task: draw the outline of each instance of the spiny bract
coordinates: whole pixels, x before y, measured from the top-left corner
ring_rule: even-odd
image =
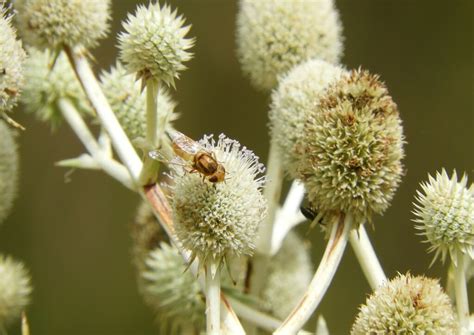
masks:
[[[14,134],[14,131],[4,122],[0,119],[0,223],[2,223],[10,212],[17,191],[18,173],[19,165],[18,152]]]

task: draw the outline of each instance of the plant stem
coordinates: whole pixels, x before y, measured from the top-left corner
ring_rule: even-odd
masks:
[[[100,167],[105,172],[120,182],[128,188],[134,190],[134,184],[126,168],[122,165],[109,157],[106,157],[102,151],[93,135],[79,113],[71,102],[66,99],[59,99],[58,104],[64,118],[68,123],[71,128],[85,147],[89,153]]]
[[[207,335],[220,335],[220,271],[218,263],[214,261],[209,261],[206,265],[206,288],[205,286],[206,303]]]
[[[157,97],[158,99],[159,82],[152,78],[147,80],[146,87],[146,140],[147,146],[155,149],[159,147],[158,120],[158,104]],[[158,176],[159,162],[145,155],[144,162],[144,166],[141,172],[140,179],[140,184],[145,185],[152,184],[156,182]]]
[[[303,184],[297,180],[293,181],[290,189],[286,197],[283,207],[277,213],[274,225],[271,246],[271,254],[273,255],[278,252],[283,242],[285,237],[292,228],[306,219],[300,212],[299,208],[304,197],[305,189]]]
[[[373,248],[363,224],[360,224],[358,229],[355,228],[351,230],[349,240],[361,267],[372,289],[376,289],[387,280],[376,254]]]
[[[464,262],[464,254],[458,250],[457,258],[457,262],[453,264],[454,270],[454,288],[456,300],[456,308],[458,316],[460,327],[460,334],[464,335],[468,333],[469,323],[469,307],[466,280]]]
[[[281,159],[274,141],[271,141],[270,145],[268,162],[267,166],[266,183],[265,188],[263,193],[264,197],[267,201],[268,209],[268,213],[265,219],[262,223],[259,230],[259,238],[257,246],[257,250],[260,254],[267,255],[271,255],[271,248],[273,232],[273,226],[275,219],[277,209],[278,209],[281,191],[283,176],[283,171],[281,163]]]
[[[101,123],[109,135],[113,145],[121,161],[127,168],[133,180],[137,181],[143,165],[137,154],[117,119],[104,95],[98,82],[90,67],[85,55],[81,53],[77,53],[69,47],[65,45],[64,49],[75,72],[83,88],[86,95],[89,99],[96,112]]]
[[[290,335],[295,334],[298,330],[302,328],[317,308],[328,288],[340,263],[344,251],[348,241],[349,233],[352,227],[352,218],[351,214],[342,215],[337,222],[332,224],[330,235],[324,254],[316,272],[306,292],[301,300],[283,323],[273,334],[276,335]]]

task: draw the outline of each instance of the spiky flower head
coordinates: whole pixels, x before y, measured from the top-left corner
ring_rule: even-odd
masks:
[[[270,90],[276,87],[279,76],[283,75],[293,67],[302,62],[312,58],[317,58],[333,63],[338,63],[343,51],[342,36],[342,26],[339,19],[339,15],[332,0],[295,1],[281,0],[241,0],[239,12],[237,18],[237,53],[244,73],[250,77],[251,82],[257,89]]]
[[[120,58],[125,64],[126,69],[131,73],[136,73],[144,79],[153,78],[164,82],[169,85],[174,86],[174,79],[179,77],[179,73],[187,68],[184,63],[192,58],[192,53],[186,51],[194,45],[194,39],[185,38],[185,35],[190,31],[190,26],[183,26],[185,20],[182,16],[178,16],[176,11],[172,11],[169,6],[160,7],[159,2],[153,3],[150,2],[148,6],[138,5],[135,15],[129,14],[126,21],[123,24],[125,31],[119,35]]]
[[[30,282],[30,277],[23,264],[14,260],[7,256],[0,255],[0,332],[4,333],[7,325],[20,317],[21,313],[26,307],[30,300],[30,296],[32,289]]]
[[[467,176],[465,175],[458,181],[457,174],[454,170],[450,179],[444,168],[441,173],[437,171],[435,179],[429,174],[428,181],[420,184],[422,191],[417,191],[417,195],[416,199],[418,203],[414,203],[415,208],[414,213],[417,217],[414,221],[420,224],[415,227],[421,231],[431,245],[428,250],[435,252],[434,261],[440,255],[443,263],[448,253],[455,265],[459,254],[466,254],[472,259],[474,259],[474,188],[473,184],[467,189]]]
[[[457,321],[449,298],[442,289],[437,280],[431,279],[421,276],[414,277],[408,274],[398,276],[377,289],[367,300],[365,305],[360,307],[360,311],[351,330],[351,335],[380,334],[427,334],[448,335],[457,333]]]
[[[29,57],[25,63],[25,80],[24,92],[20,99],[27,112],[34,113],[38,119],[46,122],[50,122],[53,127],[60,125],[63,119],[58,103],[59,99],[66,99],[72,103],[80,113],[87,114],[92,114],[93,110],[88,100],[85,95],[81,86],[65,54],[61,52],[55,60],[55,53],[47,49],[42,51],[31,46],[28,50]]]
[[[101,81],[104,92],[114,112],[129,138],[133,140],[139,138],[146,138],[146,94],[141,88],[139,81],[135,81],[133,74],[128,74],[122,63],[118,63],[108,72],[101,73]],[[162,88],[158,91],[157,103],[158,124],[163,125],[164,129],[169,129],[172,127],[171,122],[177,119],[177,115],[174,111],[176,104],[171,97],[166,89]]]
[[[201,330],[204,323],[205,307],[205,301],[200,289],[198,282],[191,272],[186,270],[187,266],[176,248],[166,243],[162,242],[159,246],[151,251],[148,255],[145,261],[145,269],[141,273],[141,277],[139,281],[140,290],[143,295],[145,300],[156,312],[161,328],[163,334],[181,334],[184,326],[191,325],[198,331]]]
[[[262,294],[263,307],[276,317],[281,319],[285,319],[303,296],[313,276],[313,270],[311,260],[307,248],[299,236],[295,232],[290,232],[285,239],[281,248],[275,256],[270,260],[265,285]]]
[[[378,76],[372,75],[366,71],[354,70],[332,83],[320,98],[317,110],[307,118],[303,133],[297,144],[300,160],[299,174],[307,189],[309,201],[316,211],[326,217],[336,215],[341,212],[352,213],[356,222],[370,221],[374,213],[380,214],[388,207],[396,189],[400,182],[403,171],[401,160],[404,156],[402,127],[397,107],[384,84],[379,80]]]
[[[277,89],[273,91],[272,97],[271,108],[269,113],[271,137],[273,142],[277,147],[280,152],[281,161],[284,169],[292,178],[297,178],[298,156],[296,150],[296,144],[303,131],[305,122],[307,116],[315,112],[321,96],[330,83],[338,79],[344,71],[342,68],[321,60],[310,60],[295,67],[286,75],[281,80]]]
[[[81,46],[88,48],[94,47],[98,45],[98,41],[106,36],[109,30],[110,10],[111,0],[14,0],[14,6],[18,13],[16,17],[21,34],[27,43],[34,46],[42,48],[58,49],[65,45],[70,47]]]
[[[21,41],[17,40],[16,32],[11,23],[12,17],[7,14],[6,10],[0,1],[0,87],[0,115],[5,112],[9,111],[16,105],[18,97],[24,82],[23,69],[23,65],[26,55],[22,47]]]
[[[19,164],[17,145],[15,140],[13,130],[4,122],[0,120],[0,224],[7,217],[12,207],[14,199],[16,195]]]
[[[254,249],[258,226],[266,214],[266,204],[261,191],[265,179],[259,176],[264,170],[263,165],[258,162],[258,158],[249,150],[234,141],[221,134],[217,142],[210,136],[206,136],[199,142],[204,150],[214,155],[218,163],[225,167],[225,182],[211,183],[199,173],[175,165],[171,175],[174,180],[171,201],[177,236],[185,248],[190,250],[194,256],[198,257],[202,266],[207,261],[218,261],[228,257],[244,255],[250,255]]]

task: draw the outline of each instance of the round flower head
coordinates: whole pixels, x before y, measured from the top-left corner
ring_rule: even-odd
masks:
[[[262,293],[262,301],[264,301],[264,307],[274,316],[281,319],[285,319],[296,305],[305,292],[312,278],[313,274],[312,264],[308,251],[303,242],[296,233],[290,232],[285,239],[281,248],[275,256],[270,261],[265,286]]]
[[[20,99],[27,112],[35,113],[38,118],[43,121],[50,122],[54,128],[62,122],[62,115],[57,103],[61,99],[66,99],[73,103],[73,104],[79,112],[92,114],[93,110],[88,101],[77,78],[65,54],[61,52],[56,60],[53,51],[46,50],[42,51],[35,48],[28,48],[28,52],[29,56],[25,64],[25,76],[26,82],[24,88],[24,92]]]
[[[146,302],[157,312],[157,316],[161,327],[161,333],[166,334],[182,334],[183,328],[188,325],[192,325],[196,331],[201,330],[205,320],[205,302],[198,282],[191,272],[186,270],[186,264],[176,248],[163,242],[156,248],[149,253],[145,261],[145,269],[141,273],[141,277],[139,281],[140,290],[143,295]]]
[[[18,171],[19,167],[17,146],[15,142],[13,131],[2,121],[0,121],[0,224],[6,218],[10,211],[16,194],[17,188]]]
[[[422,231],[423,234],[431,245],[428,251],[435,251],[434,261],[438,256],[441,256],[443,263],[448,252],[455,265],[457,262],[458,253],[468,254],[471,259],[474,259],[474,186],[467,187],[467,178],[465,174],[459,182],[455,170],[451,178],[449,178],[444,168],[441,173],[437,173],[435,178],[429,175],[429,181],[421,184],[422,192],[418,191],[417,194],[414,214],[418,217],[414,221],[420,224],[416,228]]]
[[[110,9],[110,0],[15,0],[14,5],[18,13],[16,17],[20,31],[23,37],[28,44],[42,48],[46,47],[52,49],[60,48],[64,45],[72,47],[79,45],[88,48],[93,47],[98,45],[98,41],[106,36],[109,29]]]
[[[375,76],[360,70],[355,70],[344,75],[327,89],[320,98],[317,112],[310,114],[306,121],[303,133],[297,144],[300,165],[298,172],[305,185],[310,203],[315,210],[325,216],[341,212],[352,213],[356,222],[370,221],[373,213],[382,213],[388,206],[400,181],[403,170],[401,160],[403,156],[403,138],[401,122],[396,104],[392,100],[384,84]]]
[[[314,113],[318,104],[319,98],[330,83],[336,80],[342,75],[343,71],[340,67],[331,64],[321,60],[310,60],[295,67],[285,76],[281,80],[277,89],[273,92],[270,113],[269,111],[270,129],[272,139],[280,152],[281,161],[284,169],[292,178],[298,178],[296,171],[299,164],[295,146],[299,138],[302,134],[307,115]]]
[[[21,313],[26,307],[30,300],[30,295],[32,290],[29,275],[23,264],[15,261],[8,257],[0,255],[0,332],[5,333],[5,326],[9,324],[20,317]]]
[[[421,277],[413,277],[408,274],[399,276],[379,288],[367,299],[366,304],[361,307],[351,331],[351,335],[380,334],[426,334],[449,335],[457,333],[457,321],[449,298],[443,291],[437,280]]]
[[[127,73],[124,67],[119,63],[108,72],[101,74],[101,82],[105,95],[123,128],[130,139],[146,138],[146,96],[145,92],[141,90],[141,86],[139,82],[135,80],[133,75]],[[159,124],[165,124],[164,129],[171,129],[171,122],[177,119],[177,114],[173,112],[176,104],[171,98],[166,89],[162,88],[158,90],[158,114]]]
[[[138,5],[135,15],[128,14],[127,21],[122,24],[125,30],[119,36],[120,57],[129,72],[136,73],[145,79],[154,78],[157,80],[161,80],[167,84],[174,86],[174,79],[179,77],[179,72],[186,69],[183,63],[191,59],[192,54],[186,51],[194,45],[194,39],[184,38],[191,26],[183,26],[184,22],[183,16],[177,16],[177,11],[172,11],[168,5],[161,8],[158,2],[154,4],[150,2],[148,6]]]
[[[11,16],[8,16],[0,1],[0,86],[0,115],[5,112],[9,111],[17,104],[17,99],[24,82],[23,73],[23,65],[26,55],[22,47],[22,42],[16,39],[16,31],[12,28],[11,21]]]
[[[239,12],[237,18],[237,53],[244,73],[250,77],[251,82],[257,89],[270,90],[277,86],[278,77],[284,74],[297,64],[312,58],[317,58],[333,63],[338,63],[342,53],[342,28],[337,11],[332,0],[295,1],[281,0],[241,0]]]
[[[205,137],[199,142],[204,150],[214,155],[217,162],[225,168],[225,182],[211,183],[199,173],[175,165],[171,175],[174,180],[171,200],[177,236],[184,247],[192,252],[193,257],[198,257],[202,266],[208,260],[214,260],[219,261],[228,256],[250,255],[253,251],[258,227],[266,213],[266,203],[261,192],[265,178],[257,176],[264,171],[263,165],[258,163],[258,158],[251,152],[237,142],[220,134],[217,144],[211,137]]]

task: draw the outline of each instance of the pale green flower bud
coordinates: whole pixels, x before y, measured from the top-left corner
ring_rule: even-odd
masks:
[[[195,40],[184,37],[190,31],[190,26],[183,26],[184,20],[183,16],[178,16],[176,11],[172,11],[168,5],[161,8],[159,2],[153,3],[149,2],[148,8],[142,5],[138,5],[135,15],[128,14],[127,21],[122,24],[126,32],[122,32],[119,36],[120,59],[124,62],[128,72],[137,74],[145,79],[152,78],[162,81],[169,85],[174,86],[174,79],[179,77],[179,72],[187,68],[183,63],[192,59],[192,53],[185,51],[193,46]]]
[[[23,37],[28,44],[39,47],[54,49],[60,48],[64,45],[71,47],[78,46],[82,46],[88,48],[93,47],[98,45],[98,41],[106,36],[109,30],[110,10],[111,0],[15,0],[14,5],[18,13],[16,17],[20,31]]]
[[[176,248],[166,243],[162,242],[159,247],[150,252],[145,261],[146,267],[142,273],[139,282],[140,290],[147,304],[156,311],[162,334],[182,334],[183,330],[190,326],[198,331],[202,329],[205,322],[205,300],[197,281],[190,271],[186,271],[186,264]]]
[[[277,89],[273,91],[272,97],[271,108],[269,113],[270,125],[270,130],[272,139],[280,152],[281,161],[284,169],[292,178],[298,178],[297,169],[299,164],[296,144],[302,135],[306,118],[316,110],[321,96],[330,83],[340,78],[344,70],[338,66],[319,60],[310,60],[295,67],[285,76],[281,80]]]
[[[332,83],[320,98],[316,111],[307,117],[303,133],[298,142],[299,164],[298,172],[305,185],[310,203],[314,209],[325,217],[329,215],[339,215],[340,212],[351,213],[357,223],[371,220],[373,214],[381,214],[387,209],[400,182],[403,171],[401,160],[404,156],[403,147],[404,140],[399,112],[386,87],[376,76],[370,74],[366,71],[354,70]]]
[[[474,188],[473,184],[467,189],[467,177],[465,174],[459,182],[455,171],[450,179],[443,168],[442,173],[437,172],[436,179],[429,175],[429,181],[421,183],[421,187],[423,192],[417,191],[417,194],[414,214],[418,217],[414,221],[420,224],[415,227],[421,231],[431,245],[428,250],[435,252],[434,261],[439,255],[444,263],[444,261],[448,253],[456,265],[458,253],[466,254],[472,259],[474,259]]]
[[[173,181],[171,202],[177,236],[183,246],[191,251],[193,255],[198,257],[201,265],[205,264],[207,260],[221,260],[228,257],[244,255],[250,255],[254,249],[258,226],[266,214],[266,204],[261,191],[265,179],[259,176],[264,170],[263,165],[258,162],[258,158],[248,149],[241,147],[239,143],[220,134],[217,144],[211,137],[204,137],[200,142],[204,150],[214,155],[218,163],[225,167],[225,181],[214,183],[210,182],[199,173],[175,165],[172,174]]]
[[[26,55],[22,47],[21,41],[17,40],[16,31],[12,28],[11,21],[12,17],[7,14],[1,3],[0,4],[0,115],[5,112],[9,111],[16,105],[18,97],[24,83],[23,70],[23,65]]]
[[[265,285],[262,294],[263,307],[276,317],[281,319],[285,319],[303,296],[313,276],[313,270],[311,261],[308,250],[299,236],[295,232],[290,232],[285,239],[281,248],[275,256],[270,261]]]
[[[457,333],[457,320],[448,296],[443,291],[437,280],[421,277],[413,277],[408,274],[399,276],[380,287],[368,298],[365,305],[361,306],[360,311],[351,330],[351,335],[382,334],[416,334],[451,335]]]
[[[19,162],[17,147],[13,131],[6,123],[0,120],[0,223],[3,222],[9,213],[12,207],[14,199],[16,195],[17,189]]]
[[[130,139],[146,138],[146,93],[142,91],[139,81],[135,81],[134,76],[128,73],[120,62],[108,72],[101,73],[101,81],[104,92],[113,110],[124,130]],[[163,128],[168,130],[172,127],[171,122],[177,119],[178,115],[174,111],[176,104],[172,99],[168,92],[165,88],[160,88],[158,92],[157,105],[159,125],[165,124]]]
[[[283,0],[241,0],[239,12],[237,18],[237,53],[244,73],[250,77],[251,82],[257,89],[268,90],[276,87],[279,76],[283,75],[293,67],[302,62],[312,58],[317,58],[333,63],[338,63],[343,51],[342,36],[342,28],[337,11],[332,0],[293,1]]]
[[[21,312],[25,309],[29,302],[32,289],[30,282],[30,276],[22,263],[13,260],[7,256],[0,255],[0,332],[5,333],[5,327],[12,322],[20,318]]]
[[[42,121],[50,122],[53,127],[59,126],[63,119],[60,109],[57,104],[60,99],[66,99],[70,101],[80,113],[87,114],[92,114],[93,110],[65,54],[61,52],[55,61],[55,57],[54,52],[47,50],[41,51],[35,48],[30,47],[28,50],[29,57],[25,63],[25,80],[24,92],[20,99],[27,112],[33,113]]]

